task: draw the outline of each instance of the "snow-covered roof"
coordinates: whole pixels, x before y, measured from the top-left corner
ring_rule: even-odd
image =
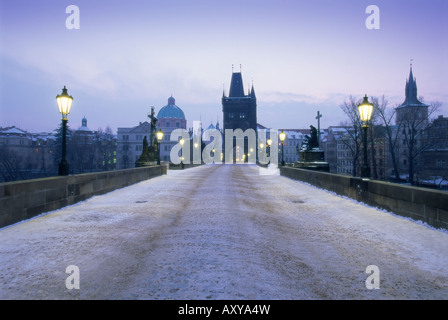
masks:
[[[9,134],[27,134],[27,132],[18,128],[17,128],[13,126],[14,127],[11,127],[7,129],[2,131],[2,133]]]

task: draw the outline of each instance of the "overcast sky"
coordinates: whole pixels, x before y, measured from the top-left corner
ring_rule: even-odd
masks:
[[[193,120],[201,119],[206,126],[218,120],[222,124],[222,91],[228,93],[232,70],[242,71],[244,87],[254,86],[257,97],[259,123],[272,128],[308,128],[316,123],[315,117],[318,110],[323,114],[321,121],[322,128],[337,124],[346,119],[339,106],[352,95],[356,97],[385,95],[392,105],[403,102],[405,85],[412,58],[419,96],[425,97],[425,102],[438,101],[444,103],[438,114],[448,115],[448,0],[306,0],[302,1],[240,0],[215,1],[211,0],[145,0],[48,1],[0,0],[0,126],[16,126],[32,132],[51,131],[59,125],[60,119],[55,98],[65,84],[74,100],[68,124],[73,128],[79,127],[84,116],[88,119],[88,126],[94,130],[108,126],[115,132],[118,127],[131,127],[146,119],[152,105],[158,111],[172,94],[177,105],[183,109],[190,128]],[[368,29],[366,8],[373,4],[380,9],[379,29]],[[65,22],[70,15],[65,9],[69,4],[79,7],[79,29],[68,29]]]

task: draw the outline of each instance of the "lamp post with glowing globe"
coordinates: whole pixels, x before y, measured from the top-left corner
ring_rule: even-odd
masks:
[[[370,168],[368,163],[367,154],[367,134],[368,124],[371,119],[374,107],[373,104],[369,103],[367,95],[366,94],[362,103],[358,105],[358,111],[360,116],[360,120],[361,120],[363,124],[364,156],[364,162],[361,168],[361,178],[370,178]]]
[[[65,85],[61,94],[56,96],[57,103],[59,108],[59,112],[61,113],[62,117],[62,157],[58,169],[58,174],[62,176],[63,175],[68,175],[69,171],[69,165],[66,159],[66,145],[67,123],[68,121],[67,116],[70,112],[72,104],[73,98],[72,96],[68,95]]]
[[[157,135],[158,148],[158,152],[157,165],[160,165],[160,161],[161,143],[162,140],[164,135],[162,131],[161,130],[160,128],[159,130],[156,135]]]
[[[281,143],[282,151],[282,155],[281,166],[285,166],[284,155],[284,142],[286,138],[286,134],[285,134],[282,129],[282,131],[279,135],[279,136]]]
[[[184,163],[183,150],[183,146],[185,142],[185,141],[182,137],[179,142],[181,145],[181,155],[182,169],[184,169]]]

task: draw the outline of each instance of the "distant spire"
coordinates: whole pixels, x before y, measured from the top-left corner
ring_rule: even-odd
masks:
[[[419,101],[417,99],[417,89],[416,80],[413,75],[412,64],[412,62],[410,66],[410,71],[409,78],[406,85],[406,99]]]
[[[254,86],[252,82],[252,86],[250,94],[251,98],[256,98],[254,87]]]
[[[412,65],[413,59],[411,59],[410,68],[409,78],[407,79],[405,89],[405,102],[400,106],[417,105],[425,105],[419,101],[417,95],[417,88],[416,79],[413,74]]]

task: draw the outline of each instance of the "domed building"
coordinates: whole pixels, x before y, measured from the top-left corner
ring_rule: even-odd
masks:
[[[93,143],[94,136],[94,132],[87,126],[87,118],[85,117],[84,116],[81,122],[81,126],[78,129],[73,132],[73,137],[74,141],[78,144],[82,144],[86,145],[89,144],[89,145]]]
[[[168,104],[161,108],[157,116],[157,130],[161,129],[164,135],[161,145],[160,158],[163,161],[170,161],[170,152],[172,147],[178,143],[175,141],[170,141],[170,136],[173,130],[178,129],[186,129],[187,122],[184,113],[180,107],[175,104],[175,99],[171,96],[168,100]]]

